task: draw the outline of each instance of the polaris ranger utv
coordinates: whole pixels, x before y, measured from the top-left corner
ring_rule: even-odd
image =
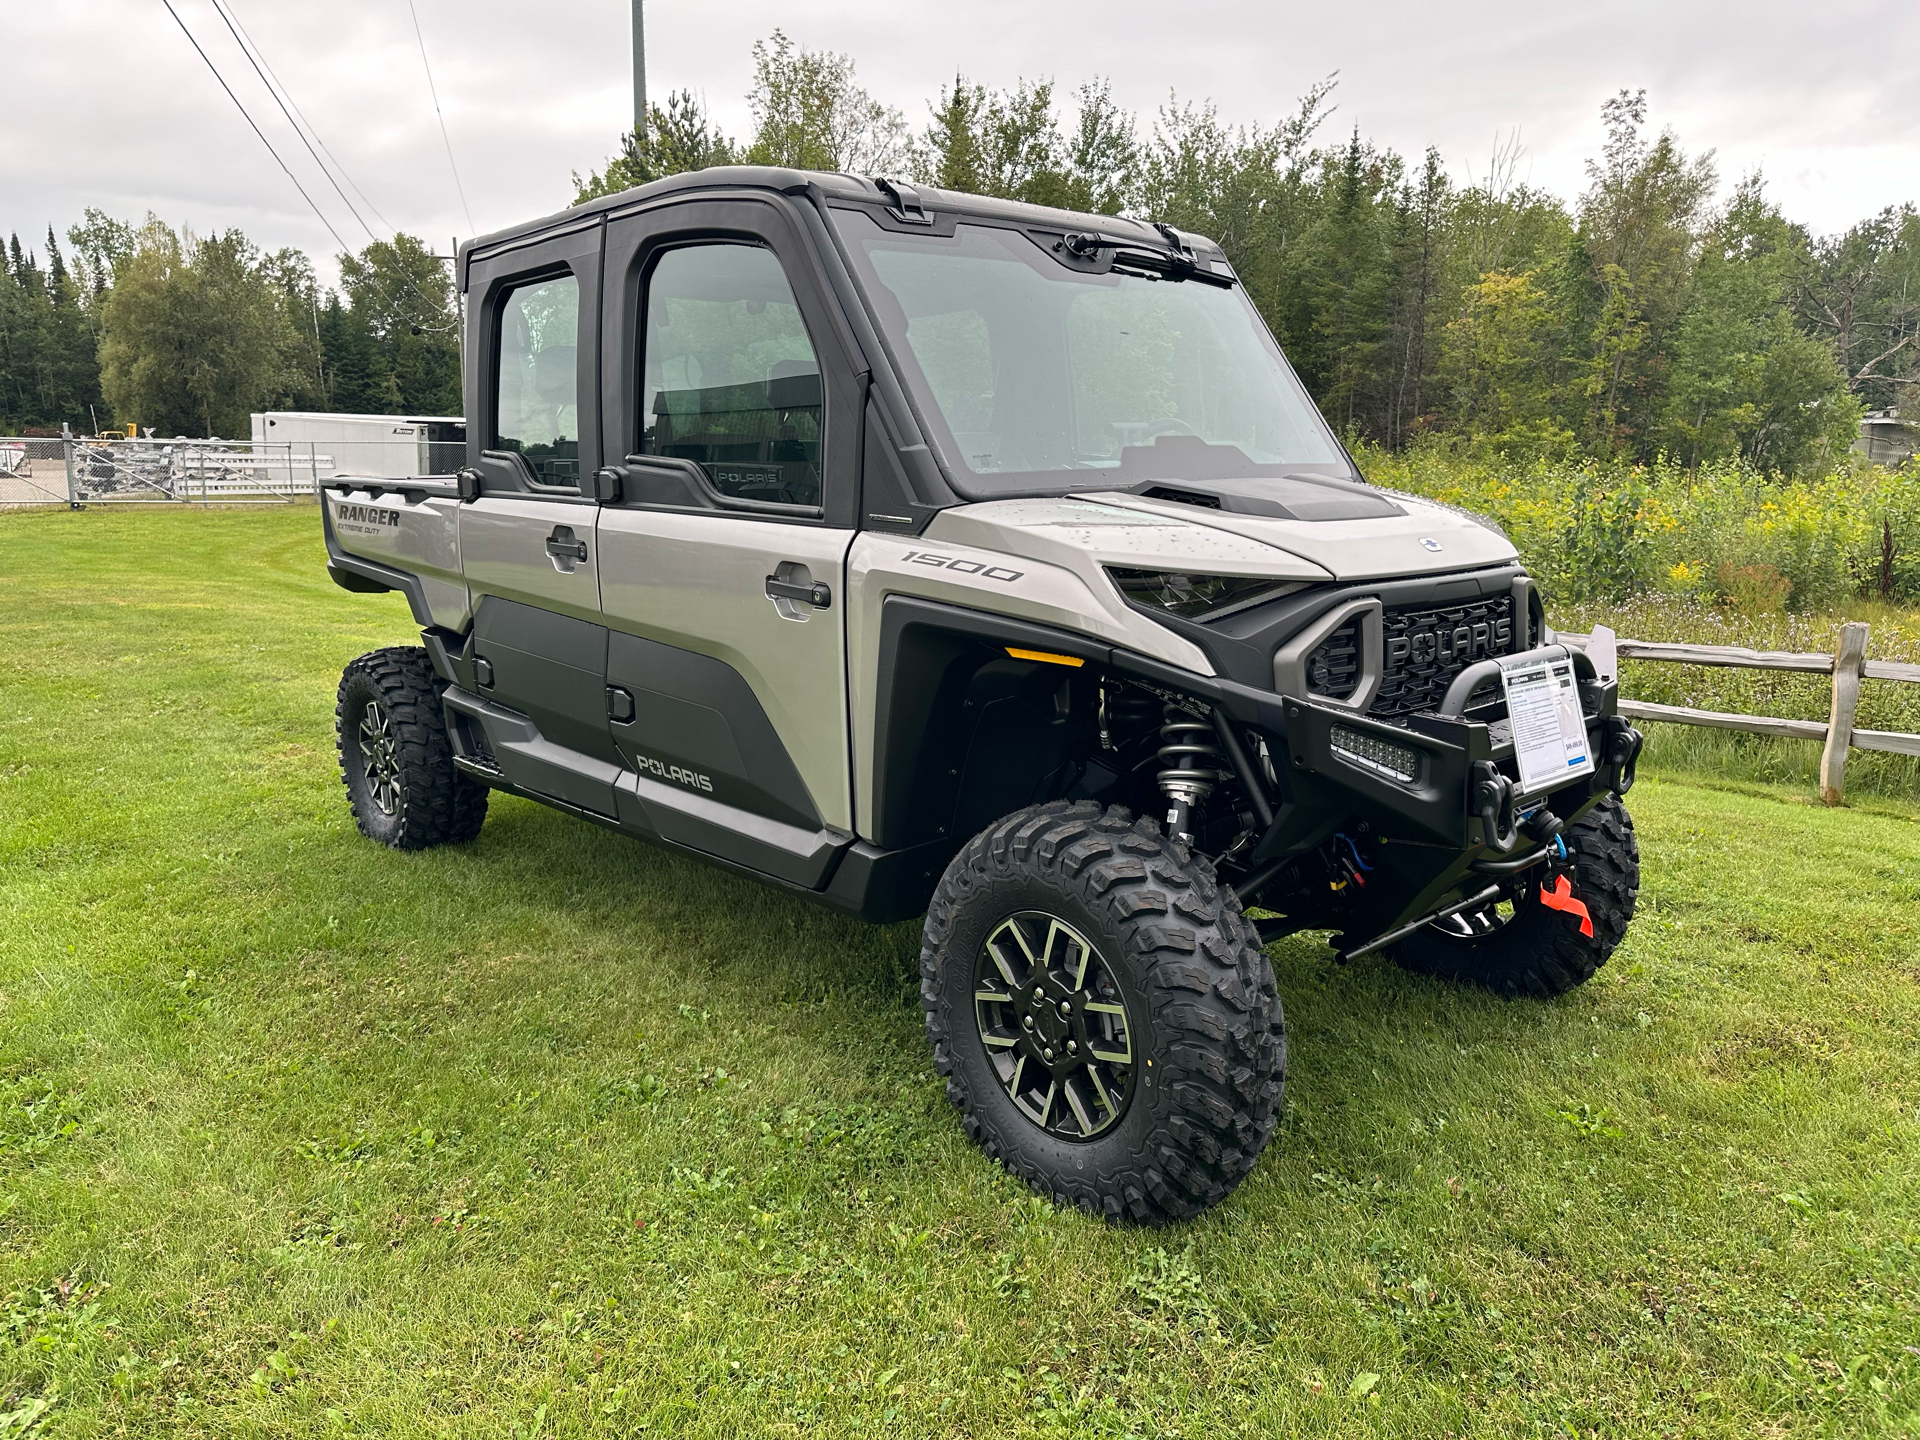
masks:
[[[468,463],[456,476],[324,481],[329,571],[347,590],[403,592],[424,644],[367,654],[346,667],[336,710],[340,764],[356,823],[369,837],[403,850],[473,839],[494,789],[525,797],[880,922],[925,915],[921,989],[934,1059],[970,1136],[1042,1193],[1117,1220],[1156,1223],[1198,1215],[1246,1176],[1274,1128],[1286,1066],[1282,1010],[1263,943],[1293,931],[1331,931],[1339,959],[1387,950],[1405,968],[1544,997],[1586,981],[1622,939],[1638,893],[1637,845],[1624,807],[1641,738],[1616,712],[1614,680],[1548,630],[1539,593],[1495,525],[1367,482],[1317,412],[1214,243],[1171,228],[839,175],[729,167],[675,177],[470,243],[458,258],[468,323]]]

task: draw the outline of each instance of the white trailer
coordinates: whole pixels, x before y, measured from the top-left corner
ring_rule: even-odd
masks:
[[[251,437],[256,453],[270,457],[269,471],[274,479],[293,484],[312,484],[339,475],[391,478],[451,474],[465,463],[466,424],[464,418],[349,414],[317,412],[264,412],[251,415]]]

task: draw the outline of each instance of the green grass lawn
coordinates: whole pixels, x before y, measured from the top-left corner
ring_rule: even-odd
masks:
[[[1292,1075],[1283,1125],[1246,1186],[1201,1223],[1162,1232],[1115,1229],[1040,1202],[969,1147],[930,1067],[915,997],[917,925],[875,929],[514,799],[498,799],[476,845],[405,856],[361,840],[348,818],[331,747],[333,688],[344,661],[411,635],[403,601],[333,588],[311,511],[10,514],[0,526],[0,1435],[560,1435],[1920,1435],[1920,828],[1896,807],[1851,811],[1647,774],[1633,796],[1646,882],[1631,938],[1591,985],[1558,1003],[1503,1002],[1365,961],[1338,971],[1312,938],[1272,949],[1292,1031]]]

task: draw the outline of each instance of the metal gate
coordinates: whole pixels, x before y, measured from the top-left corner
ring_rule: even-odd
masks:
[[[0,437],[0,507],[70,503],[66,453],[67,441],[61,438],[25,437]]]

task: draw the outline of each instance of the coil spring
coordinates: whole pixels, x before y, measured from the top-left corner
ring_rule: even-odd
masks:
[[[1220,766],[1223,758],[1212,726],[1169,704],[1164,707],[1157,757],[1165,767],[1157,773],[1156,779],[1163,792],[1172,798],[1195,804],[1205,799],[1225,776]]]

